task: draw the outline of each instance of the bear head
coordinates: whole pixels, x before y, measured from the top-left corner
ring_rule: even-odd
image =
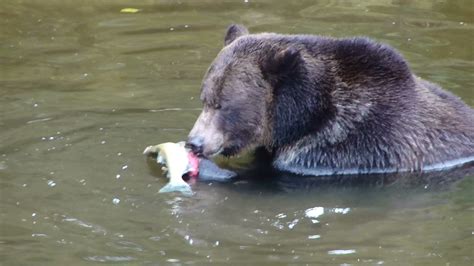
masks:
[[[280,146],[308,131],[308,120],[313,112],[308,112],[306,106],[309,98],[313,102],[314,89],[306,93],[304,89],[296,95],[285,87],[296,87],[309,88],[308,84],[313,81],[306,79],[303,49],[290,42],[280,39],[279,35],[267,33],[259,34],[248,34],[248,30],[243,25],[231,25],[227,30],[224,40],[225,45],[208,69],[203,79],[200,98],[203,103],[203,109],[189,135],[187,145],[197,154],[208,158],[218,154],[228,156],[235,155],[244,149],[264,146],[270,149],[276,145]],[[289,100],[285,95],[289,93],[293,94]]]

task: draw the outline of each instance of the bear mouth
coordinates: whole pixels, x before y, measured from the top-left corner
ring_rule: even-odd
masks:
[[[222,150],[221,155],[226,156],[224,157],[229,157],[237,155],[240,151],[241,150],[240,147],[236,146],[229,146],[231,147],[226,147],[223,149]]]
[[[199,158],[202,158],[209,159],[219,155],[221,155],[225,157],[231,157],[236,155],[240,153],[241,149],[239,146],[230,146],[228,147],[222,147],[220,148],[216,151],[209,154],[205,154],[201,152],[197,152],[193,151],[193,154]]]
[[[216,156],[220,154],[222,154],[222,153],[224,149],[222,147],[220,148],[216,151],[206,156],[207,158],[211,158]]]
[[[197,151],[191,151],[193,154],[199,158],[209,159],[214,157],[222,153],[224,149],[222,147],[217,150],[218,151],[213,151],[210,153],[205,153],[201,150]]]

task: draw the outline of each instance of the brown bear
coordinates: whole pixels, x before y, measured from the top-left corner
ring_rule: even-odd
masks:
[[[218,154],[229,156],[237,154],[246,148],[265,147],[272,155],[274,167],[280,170],[306,175],[353,174],[440,170],[474,162],[474,110],[465,104],[457,97],[434,84],[415,76],[401,55],[389,46],[361,37],[340,39],[308,35],[283,35],[271,33],[249,34],[245,27],[238,25],[230,25],[225,36],[224,46],[207,71],[203,80],[201,96],[203,110],[189,135],[187,144],[195,153],[205,157],[211,157]]]

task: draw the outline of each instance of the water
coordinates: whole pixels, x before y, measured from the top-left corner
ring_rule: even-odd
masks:
[[[366,35],[391,44],[403,53],[416,73],[449,89],[474,106],[474,62],[474,10],[471,1],[231,1],[23,1],[3,0],[0,15],[0,221],[0,265],[82,265],[119,264],[134,265],[231,263],[235,264],[408,265],[473,265],[474,235],[474,177],[469,177],[440,189],[430,188],[325,186],[308,189],[287,190],[263,180],[245,179],[225,184],[199,182],[193,185],[194,197],[187,197],[177,194],[156,194],[166,182],[156,165],[140,155],[144,147],[166,141],[178,141],[184,139],[200,111],[199,92],[200,80],[207,67],[222,46],[224,29],[232,22],[244,23],[253,32],[267,31],[317,34],[337,36]],[[244,156],[224,163],[243,166],[248,159]],[[120,13],[121,8],[139,8],[137,13]]]

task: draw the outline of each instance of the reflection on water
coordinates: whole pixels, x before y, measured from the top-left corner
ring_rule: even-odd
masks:
[[[178,141],[185,138],[201,108],[198,95],[201,77],[222,45],[223,33],[228,24],[238,22],[255,32],[270,31],[338,36],[365,35],[393,45],[404,54],[417,74],[452,91],[474,106],[474,67],[473,42],[474,9],[470,0],[449,1],[299,1],[140,1],[2,1],[0,43],[0,262],[5,265],[124,264],[142,265],[226,262],[237,264],[262,263],[389,265],[425,264],[430,265],[472,265],[473,225],[472,213],[474,184],[472,176],[443,186],[430,186],[432,180],[445,181],[451,177],[439,175],[414,187],[399,185],[382,186],[370,179],[371,186],[356,186],[348,179],[334,187],[318,180],[273,177],[258,172],[229,183],[198,183],[193,185],[194,197],[156,193],[166,182],[157,166],[148,165],[141,153],[144,146],[167,141]],[[242,170],[250,159],[243,156],[222,164]],[[133,14],[119,12],[128,6],[140,11]],[[452,175],[452,182],[462,175]]]

